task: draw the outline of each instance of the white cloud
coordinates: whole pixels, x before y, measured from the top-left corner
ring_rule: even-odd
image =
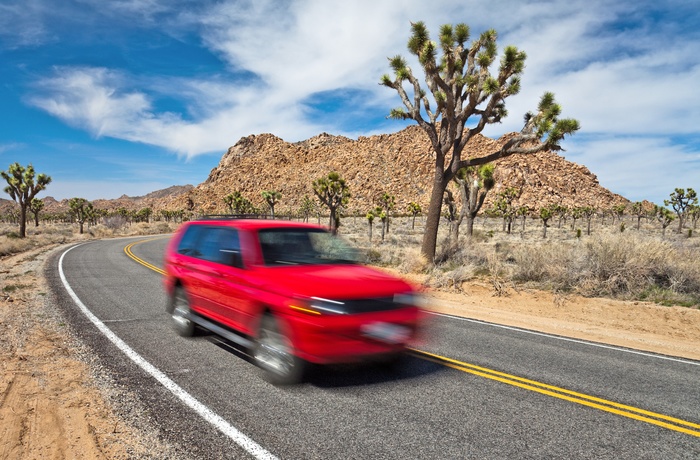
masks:
[[[183,30],[199,32],[203,45],[228,65],[228,70],[207,80],[129,74],[127,69],[64,67],[41,83],[32,103],[53,115],[96,136],[107,136],[159,146],[189,156],[224,150],[244,135],[270,132],[293,142],[325,131],[344,135],[376,133],[374,126],[348,128],[343,117],[310,118],[305,102],[327,91],[366,95],[367,99],[346,100],[342,114],[384,113],[401,104],[395,93],[377,84],[381,75],[389,71],[386,57],[401,54],[405,56],[410,20],[425,20],[435,40],[440,23],[466,22],[471,26],[473,38],[490,26],[500,33],[499,45],[514,44],[528,53],[522,93],[508,100],[509,118],[501,125],[491,127],[484,133],[493,136],[522,128],[522,115],[535,108],[544,90],[553,90],[564,109],[563,116],[581,120],[582,131],[563,144],[582,163],[598,174],[603,185],[631,197],[665,196],[671,180],[658,176],[660,156],[682,172],[673,179],[692,178],[693,167],[683,168],[688,157],[698,152],[691,147],[674,144],[670,137],[696,133],[700,114],[700,93],[695,89],[700,76],[700,37],[672,19],[663,19],[660,14],[698,14],[684,2],[570,2],[560,1],[498,2],[497,6],[476,1],[368,0],[341,2],[310,0],[283,2],[268,0],[207,3],[198,7],[168,11],[169,3],[152,0],[125,0],[109,3],[109,14],[163,16],[165,32],[177,37]],[[175,98],[188,108],[186,113],[161,112],[155,108],[159,97]],[[248,73],[252,77],[242,81],[240,75]],[[656,156],[638,152],[655,152]]]
[[[675,188],[699,188],[698,180],[700,176],[700,157],[689,153],[687,149],[666,139],[657,137],[639,137],[635,136],[625,137],[603,136],[594,138],[588,137],[573,140],[567,144],[567,150],[564,154],[567,159],[586,166],[590,171],[597,175],[601,185],[633,201],[650,200],[661,206]]]

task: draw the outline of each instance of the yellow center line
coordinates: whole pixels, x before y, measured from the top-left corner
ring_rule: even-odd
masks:
[[[162,275],[166,275],[166,272],[160,268],[144,260],[133,254],[132,249],[135,245],[163,238],[164,237],[158,237],[138,241],[131,243],[124,248],[126,255],[138,263]]]
[[[415,354],[424,359],[461,371],[524,389],[589,407],[662,427],[694,436],[700,438],[700,425],[688,421],[614,402],[600,398],[512,375],[452,359],[435,354],[415,349],[411,349]]]
[[[700,424],[626,405],[547,384],[486,368],[417,349],[410,349],[420,358],[458,370],[520,388],[618,415],[694,436],[700,438]],[[138,263],[164,276],[165,271],[133,254],[132,249],[134,245],[163,238],[159,237],[137,241],[126,246],[123,251],[132,259]]]

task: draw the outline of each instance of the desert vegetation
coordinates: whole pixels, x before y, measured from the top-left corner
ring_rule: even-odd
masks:
[[[396,269],[403,273],[427,275],[427,284],[432,288],[461,290],[463,283],[470,281],[486,281],[493,286],[493,295],[511,295],[524,288],[550,290],[562,296],[574,293],[590,297],[608,297],[617,299],[650,301],[665,305],[678,305],[700,308],[700,261],[697,257],[700,239],[677,233],[662,236],[655,221],[650,218],[644,220],[637,231],[635,216],[622,216],[614,221],[601,215],[592,220],[590,235],[571,225],[572,219],[544,228],[548,230],[547,239],[542,238],[542,221],[536,217],[528,217],[526,225],[511,233],[504,232],[501,218],[481,216],[476,219],[472,238],[461,237],[457,246],[452,242],[449,225],[441,225],[437,257],[441,262],[431,265],[419,251],[425,218],[418,218],[414,229],[411,215],[394,220],[393,232],[382,241],[377,237],[370,243],[363,218],[346,219],[341,233],[364,251],[366,262]]]

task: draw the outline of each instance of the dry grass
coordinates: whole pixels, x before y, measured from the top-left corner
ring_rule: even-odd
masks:
[[[78,225],[62,224],[44,224],[39,227],[27,226],[27,238],[18,238],[18,229],[16,225],[0,224],[0,257],[5,257],[10,255],[28,251],[35,248],[91,239],[171,233],[178,225],[161,222],[153,223],[140,223],[122,226],[115,228],[100,224],[92,227],[85,227],[83,235],[79,234],[79,229]]]
[[[372,263],[393,266],[406,273],[428,273],[431,287],[460,291],[463,282],[475,279],[485,280],[493,286],[494,295],[505,295],[521,286],[550,290],[565,302],[567,293],[635,300],[646,300],[666,305],[700,306],[700,237],[688,237],[688,233],[678,234],[668,230],[663,238],[659,226],[648,222],[637,231],[636,222],[626,221],[625,231],[620,232],[620,223],[594,221],[591,235],[586,235],[585,224],[579,221],[575,227],[585,229],[580,239],[570,222],[548,228],[547,238],[543,240],[540,222],[529,220],[523,232],[519,222],[514,226],[511,234],[503,233],[500,220],[480,218],[475,227],[475,236],[470,240],[462,237],[456,249],[446,249],[445,225],[441,225],[437,257],[446,261],[432,267],[421,258],[419,250],[422,233],[422,225],[410,230],[410,219],[395,219],[392,231],[382,244],[375,228],[372,245],[367,241],[367,222],[358,218],[342,229],[342,233],[366,250]]]

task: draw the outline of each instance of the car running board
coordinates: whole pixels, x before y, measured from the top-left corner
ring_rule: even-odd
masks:
[[[254,345],[254,342],[244,337],[214,323],[196,314],[189,313],[189,319],[198,325],[218,335],[243,347],[250,348]]]

